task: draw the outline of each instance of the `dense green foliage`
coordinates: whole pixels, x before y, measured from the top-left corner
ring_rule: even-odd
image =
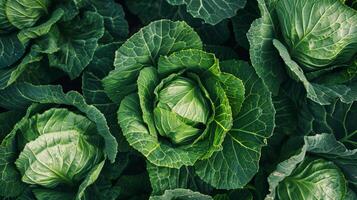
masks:
[[[0,199],[19,200],[144,200],[237,200],[357,200],[357,4],[355,0],[91,0],[0,0]]]

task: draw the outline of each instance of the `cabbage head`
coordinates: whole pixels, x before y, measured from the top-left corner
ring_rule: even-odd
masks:
[[[254,21],[247,35],[250,43],[250,56],[253,66],[258,74],[273,93],[276,94],[283,88],[292,83],[296,83],[302,86],[306,97],[313,101],[322,105],[328,105],[332,103],[336,100],[340,100],[345,103],[350,103],[357,100],[356,89],[357,91],[357,82],[356,78],[357,70],[357,11],[340,1],[330,0],[281,0],[277,1],[265,0],[258,0],[261,17]]]
[[[158,167],[164,168],[161,172],[168,170],[179,170],[190,166],[201,179],[217,188],[225,189],[241,187],[251,179],[257,171],[261,149],[266,143],[266,138],[271,136],[274,123],[274,111],[270,93],[263,83],[256,75],[253,68],[243,61],[235,60],[219,61],[214,54],[203,51],[201,40],[195,31],[183,21],[158,20],[143,28],[126,41],[116,52],[114,64],[116,68],[102,81],[106,92],[111,99],[119,105],[118,114],[118,122],[128,143],[135,149],[145,156],[148,162],[148,169],[154,192],[164,189],[156,181],[169,178],[167,174],[156,174]],[[173,182],[179,177],[170,176]]]
[[[93,106],[89,106],[78,92],[63,93],[60,86],[35,86],[27,83],[14,85],[2,91],[1,98],[8,99],[2,101],[1,106],[11,109],[21,115],[22,108],[28,107],[22,118],[17,121],[10,132],[2,140],[0,147],[0,171],[2,175],[0,179],[0,195],[4,197],[43,199],[85,199],[87,189],[98,177],[107,159],[114,163],[117,149],[116,139],[110,134],[103,114]]]

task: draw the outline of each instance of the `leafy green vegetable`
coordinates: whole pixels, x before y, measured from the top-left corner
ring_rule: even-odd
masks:
[[[155,166],[148,168],[153,186],[159,183],[152,182],[163,178],[151,175],[155,167],[178,169],[183,167],[194,166],[194,171],[202,180],[216,188],[227,189],[243,187],[257,172],[261,148],[266,144],[266,138],[270,137],[274,123],[274,111],[270,94],[249,65],[245,62],[233,60],[220,63],[214,55],[201,50],[201,42],[197,34],[184,22],[174,22],[166,20],[161,20],[152,23],[142,29],[131,37],[117,50],[114,64],[115,68],[103,81],[104,88],[110,98],[115,102],[120,103],[118,114],[118,120],[124,135],[130,145],[144,155],[149,162]],[[219,166],[220,170],[216,171],[206,170],[212,167],[212,163],[224,162],[228,164]],[[158,36],[151,40],[149,33]],[[164,192],[165,187],[160,189],[157,193]],[[227,178],[218,179],[222,176]]]
[[[327,105],[338,99],[346,103],[350,103],[356,100],[356,84],[354,78],[356,74],[355,60],[357,40],[356,33],[355,34],[357,17],[356,10],[350,8],[339,1],[329,0],[304,1],[284,0],[273,2],[259,1],[258,2],[262,17],[254,21],[248,35],[252,63],[258,74],[269,87],[273,93],[277,94],[280,86],[285,81],[290,81],[290,78],[303,84],[308,98],[322,105]]]
[[[100,42],[110,43],[114,41],[120,41],[126,38],[128,34],[128,25],[124,18],[124,12],[121,6],[112,0],[101,1],[91,0],[74,1],[74,0],[59,1],[41,0],[37,1],[31,0],[16,0],[12,1],[4,0],[0,0],[0,16],[1,21],[0,28],[0,72],[0,89],[6,88],[15,82],[24,82],[20,77],[29,74],[34,74],[25,80],[36,84],[38,80],[42,85],[54,81],[64,74],[59,74],[54,68],[57,68],[66,74],[72,79],[76,79],[91,61],[96,50]],[[42,77],[44,73],[50,74],[50,73],[59,75],[50,78]],[[35,83],[31,80],[38,78]]]
[[[54,193],[60,197],[70,196],[77,199],[83,198],[86,188],[96,180],[107,158],[113,163],[117,152],[117,144],[110,132],[103,114],[93,106],[86,104],[82,96],[76,92],[63,93],[60,86],[36,86],[29,84],[16,84],[2,91],[0,98],[3,99],[1,105],[8,108],[21,109],[30,105],[25,116],[15,124],[12,130],[4,129],[9,131],[0,146],[2,157],[0,165],[0,170],[3,175],[0,181],[4,186],[0,191],[0,196],[13,197],[21,195],[25,188],[30,188],[36,198],[41,199]],[[55,104],[73,106],[73,111],[64,108],[58,108]]]
[[[172,199],[257,200],[304,200],[308,199],[357,200],[357,0],[113,0],[0,0],[0,199],[13,200],[168,200]]]
[[[229,39],[229,28],[228,21],[223,18],[219,20],[221,22],[213,23],[216,25],[212,25],[212,23],[204,23],[204,21],[198,18],[194,18],[191,14],[187,12],[184,5],[173,5],[169,4],[167,0],[149,0],[145,1],[137,0],[127,0],[126,3],[131,12],[137,15],[140,19],[143,24],[148,24],[152,21],[162,19],[183,20],[196,30],[205,44],[221,44],[225,42]],[[213,41],[212,38],[216,38]]]
[[[333,135],[329,134],[319,134],[321,135],[309,136],[305,136],[303,146],[297,153],[286,160],[278,164],[276,170],[270,174],[268,180],[270,187],[270,193],[266,199],[294,199],[315,198],[319,199],[323,198],[334,199],[345,199],[348,187],[343,171],[346,175],[347,180],[351,181],[352,185],[356,183],[352,174],[355,174],[357,150],[347,150],[344,145],[336,141]],[[324,158],[315,158],[315,156]],[[308,155],[308,153],[313,155]]]

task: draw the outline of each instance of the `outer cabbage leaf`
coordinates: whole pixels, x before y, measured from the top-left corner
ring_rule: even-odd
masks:
[[[221,44],[225,42],[229,39],[230,35],[230,31],[228,25],[228,20],[224,20],[217,24],[213,26],[214,25],[204,23],[202,19],[194,18],[186,11],[185,5],[179,5],[175,6],[168,3],[167,4],[167,0],[148,0],[144,1],[140,0],[127,0],[126,3],[130,11],[139,17],[144,24],[148,24],[152,21],[161,19],[182,20],[187,23],[197,31],[201,38],[204,42],[204,44]],[[210,38],[216,38],[213,40]]]
[[[311,101],[303,102],[303,106],[299,113],[299,132],[303,133],[307,135],[314,135],[318,133],[325,133],[334,134],[337,140],[343,143],[351,149],[357,149],[357,125],[355,122],[357,115],[357,103],[355,102],[348,104],[343,103],[337,100],[333,104],[326,106],[322,106],[318,104]]]
[[[98,44],[98,40],[103,36],[104,32],[104,24],[103,17],[93,12],[85,12],[81,17],[77,17],[71,21],[60,24],[59,27],[53,29],[54,32],[52,36],[55,37],[56,42],[58,50],[52,54],[48,55],[50,65],[58,68],[68,73],[71,79],[78,77],[82,71],[91,61]]]
[[[302,83],[304,85],[308,98],[322,105],[328,105],[336,99],[340,99],[341,101],[346,103],[350,103],[357,100],[357,83],[352,83],[349,88],[347,85],[339,84],[341,85],[335,84],[321,84],[310,82],[299,65],[292,59],[289,53],[286,48],[282,43],[277,40],[273,40],[273,44],[277,49],[281,57],[284,61],[287,67],[287,70],[290,76],[295,80]]]
[[[3,70],[3,68],[9,67],[17,61],[24,55],[25,51],[25,46],[18,39],[16,34],[11,34],[7,35],[0,35],[0,70]]]
[[[64,10],[60,8],[54,11],[49,19],[45,22],[39,25],[27,28],[21,29],[17,35],[17,36],[21,42],[21,43],[25,44],[29,42],[32,39],[34,39],[45,35],[49,33],[52,27],[61,20],[64,14]]]
[[[251,192],[247,189],[238,189],[236,190],[229,190],[227,193],[223,194],[216,194],[213,199],[216,200],[233,200],[239,198],[237,199],[244,200],[253,200],[253,196]]]
[[[124,13],[120,4],[116,3],[112,0],[108,1],[89,1],[85,0],[53,1],[46,0],[32,1],[27,2],[22,0],[9,1],[1,0],[0,5],[1,30],[0,43],[0,63],[0,88],[7,87],[15,82],[27,82],[45,84],[52,82],[65,74],[59,71],[60,70],[67,73],[71,79],[77,78],[85,67],[92,61],[94,53],[99,43],[110,43],[114,41],[125,39],[128,33],[128,25],[124,17]],[[28,49],[28,54],[32,54],[36,53],[43,60],[42,67],[37,63],[30,65],[27,53],[25,51],[26,45],[32,45]],[[10,26],[13,21],[19,25],[18,29]],[[22,76],[27,78],[20,78]],[[50,74],[49,78],[46,77]]]
[[[54,200],[69,199],[73,198],[73,194],[70,192],[58,191],[47,189],[34,189],[33,192],[33,194],[37,200]]]
[[[107,77],[103,81],[103,85],[108,95],[114,102],[118,103],[127,95],[135,91],[137,87],[135,83],[141,69],[146,66],[155,66],[158,60],[160,55],[167,55],[173,52],[185,49],[202,49],[202,44],[198,35],[184,22],[172,22],[168,20],[162,20],[153,22],[139,31],[130,38],[117,50],[115,60],[114,62],[115,70],[111,71]]]
[[[104,24],[106,32],[109,33],[112,38],[113,39],[105,42],[108,43],[112,41],[112,40],[119,41],[125,40],[129,33],[128,24],[126,20],[125,19],[125,14],[123,9],[121,5],[117,3],[113,0],[109,0],[101,1],[93,0],[91,1],[95,8],[96,12],[102,16],[104,20]],[[102,43],[104,38],[102,38],[101,41]]]
[[[79,187],[79,189],[76,195],[76,199],[80,199],[86,194],[84,193],[88,186],[89,186],[94,183],[97,179],[104,165],[105,161],[103,161],[96,166],[89,172],[87,176],[84,180]]]
[[[236,14],[237,10],[240,9],[244,8],[245,4],[246,4],[246,0],[215,0],[217,1],[212,0],[208,0],[197,2],[199,1],[189,0],[167,0],[167,2],[173,5],[186,5],[187,10],[193,17],[202,19],[207,23],[214,25],[218,23],[224,19],[232,17]]]
[[[108,75],[109,71],[114,68],[113,61],[115,56],[115,52],[121,44],[119,43],[110,43],[112,44],[102,45],[98,47],[91,62],[83,73],[82,78],[82,89],[83,95],[87,103],[96,106],[105,116],[108,122],[108,125],[112,133],[116,138],[118,144],[119,151],[125,152],[129,150],[129,146],[127,142],[122,134],[119,126],[117,120],[116,112],[113,112],[113,110],[118,110],[118,105],[111,101],[105,92],[101,81],[104,77]]]
[[[234,122],[232,127],[228,132],[222,145],[223,149],[215,153],[211,157],[206,160],[200,161],[195,165],[196,172],[201,179],[215,187],[221,189],[226,189],[241,188],[247,184],[257,172],[261,153],[261,148],[267,144],[266,139],[270,137],[272,133],[274,125],[274,119],[275,111],[272,104],[271,95],[263,83],[256,75],[253,69],[247,63],[239,61],[228,61],[220,63],[223,71],[231,74],[241,79],[246,90],[244,101],[242,107],[237,116],[233,118]]]
[[[160,167],[147,162],[147,171],[148,171],[152,188],[153,188],[152,195],[159,195],[163,194],[167,190],[172,190],[178,188],[183,188],[190,189],[194,191],[199,191],[207,194],[213,191],[213,188],[208,184],[202,181],[195,173],[193,168],[184,166],[179,169],[170,168],[164,167]]]
[[[276,113],[275,118],[276,124],[274,132],[279,134],[290,135],[295,134],[297,129],[298,115],[298,110],[299,110],[296,104],[289,94],[285,93],[287,92],[283,90],[282,89],[278,96],[275,96],[273,99],[274,106],[276,110]],[[291,88],[291,92],[292,91],[296,92],[295,88]]]
[[[274,13],[269,12],[274,9],[274,4],[271,5],[263,0],[257,0],[260,11],[262,17],[258,19],[253,22],[250,29],[247,34],[248,39],[250,46],[250,59],[255,70],[259,77],[263,79],[264,83],[268,86],[269,90],[275,95],[277,95],[279,91],[280,85],[286,78],[286,74],[284,70],[284,66],[280,59],[276,49],[274,47],[272,42],[274,38],[277,38],[278,34],[278,27],[276,27],[276,23],[277,19]]]
[[[207,195],[202,194],[198,192],[194,192],[190,190],[186,189],[176,189],[172,190],[166,190],[164,194],[160,196],[152,196],[151,195],[150,200],[173,200],[178,199],[195,200],[213,200],[213,198]]]
[[[357,198],[357,194],[352,190],[350,189],[349,188],[345,197],[346,200],[353,200]]]
[[[114,164],[106,163],[96,182],[88,188],[88,192],[86,192],[86,198],[92,199],[93,196],[97,199],[109,200],[124,199],[148,199],[151,191],[150,183],[145,169],[143,166],[145,164],[136,152],[128,152],[126,153],[119,153],[116,160]]]
[[[19,172],[16,168],[13,161],[15,161],[17,156],[15,152],[9,152],[9,151],[6,147],[0,146],[0,173],[1,177],[0,179],[0,183],[2,186],[0,188],[0,196],[7,197],[14,197],[20,195],[26,187],[24,183],[19,180],[21,180],[21,176]]]
[[[7,111],[5,112],[1,112],[0,115],[0,141],[10,132],[13,127],[22,116],[22,112],[14,111]]]
[[[10,23],[6,15],[6,4],[7,0],[0,0],[0,32],[1,34],[5,33],[9,33],[14,30],[15,27]]]
[[[154,121],[153,105],[152,102],[153,102],[155,97],[154,92],[156,86],[158,85],[159,81],[158,73],[156,69],[151,67],[147,67],[140,71],[137,82],[138,86],[138,92],[140,100],[140,105],[143,115],[143,119],[144,121],[147,125],[149,129],[150,134],[152,135],[156,135],[157,133]]]
[[[232,22],[235,39],[238,45],[239,45],[245,48],[245,49],[249,49],[249,43],[247,37],[247,33],[249,30],[251,26],[252,22],[260,16],[257,0],[251,0],[247,1],[247,4],[244,9],[238,12],[236,16],[232,18]]]
[[[42,60],[42,56],[38,53],[36,51],[30,50],[30,51],[21,61],[17,66],[13,66],[12,68],[0,69],[0,89],[3,89],[16,82],[19,78],[25,74],[27,74],[23,72],[31,72],[36,71],[36,65],[41,65],[38,63]]]
[[[142,173],[138,174],[130,175],[125,175],[120,178],[116,184],[117,187],[121,188],[121,192],[118,198],[121,199],[147,199],[149,198],[149,194],[151,191],[150,184],[146,173]]]
[[[88,103],[94,105],[104,113],[108,113],[112,111],[114,104],[109,98],[106,94],[103,87],[101,83],[101,79],[108,75],[109,71],[114,68],[113,63],[115,56],[115,52],[120,45],[120,43],[112,43],[110,44],[102,45],[98,47],[94,55],[92,60],[87,67],[83,74],[82,79],[82,89],[83,95]]]
[[[351,2],[352,5],[351,6],[352,8],[357,9],[357,1],[356,0],[352,0],[352,4]]]
[[[216,45],[205,45],[204,48],[204,50],[210,53],[216,54],[214,55],[220,60],[228,60],[235,59],[239,58],[239,57],[236,51],[232,48],[226,46]]]

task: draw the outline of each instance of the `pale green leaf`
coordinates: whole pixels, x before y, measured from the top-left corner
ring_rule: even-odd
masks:
[[[304,70],[315,70],[349,62],[357,54],[357,12],[339,1],[333,0],[282,0],[277,3],[276,10],[284,40],[289,50],[292,59],[301,65]]]
[[[277,188],[277,199],[282,200],[310,199],[340,200],[343,200],[345,195],[346,189],[346,183],[342,173],[338,168],[338,167],[331,162],[321,159],[314,160],[310,159],[306,159],[303,163],[299,164],[292,172],[292,173],[281,182]]]
[[[179,144],[188,142],[195,138],[203,131],[185,122],[185,120],[177,114],[171,111],[164,109],[165,108],[156,107],[154,110],[154,114],[155,124],[158,131],[160,135],[167,138],[174,144],[180,145]]]
[[[19,29],[21,29],[33,26],[42,16],[48,14],[51,1],[49,0],[12,0],[10,1],[6,1],[6,8],[5,6],[6,15],[11,24]]]
[[[180,76],[172,80],[168,83],[159,91],[157,99],[158,102],[157,107],[168,109],[173,112],[182,117],[196,123],[201,123],[206,124],[210,113],[209,105],[207,100],[202,93],[200,88],[198,84],[187,78]]]

